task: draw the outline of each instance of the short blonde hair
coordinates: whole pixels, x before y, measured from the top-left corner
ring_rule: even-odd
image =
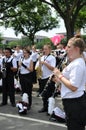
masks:
[[[51,51],[51,45],[47,44],[45,44],[43,48],[46,47],[48,47]]]

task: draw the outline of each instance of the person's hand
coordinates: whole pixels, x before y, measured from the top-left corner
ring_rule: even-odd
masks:
[[[53,72],[55,76],[56,75],[58,79],[62,74],[59,69],[55,68]]]
[[[22,63],[23,62],[19,61],[19,67],[21,67]]]
[[[43,61],[39,62],[43,65],[45,62],[46,61]]]
[[[16,57],[15,53],[14,55],[13,53],[13,57]]]
[[[60,81],[58,77],[56,77],[55,82],[56,83],[60,83]]]

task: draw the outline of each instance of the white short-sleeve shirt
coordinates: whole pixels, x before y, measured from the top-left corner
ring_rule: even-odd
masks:
[[[26,59],[24,57],[23,62],[21,57],[21,59],[20,59],[24,65],[28,67],[30,66],[30,63],[32,59],[30,57]],[[25,68],[21,65],[22,66],[18,69],[20,69],[20,73],[23,74],[27,74],[31,72],[29,70]]]
[[[44,61],[53,67],[57,66],[56,65],[56,60],[54,56],[53,55],[45,56],[45,55],[41,57],[41,61]],[[42,79],[45,79],[49,77],[53,72],[49,69],[48,68],[47,66],[43,64],[42,67],[42,73],[43,71],[42,75]]]
[[[18,51],[20,52],[15,51],[14,53],[16,61],[19,61],[20,57],[24,56],[23,55],[23,51],[21,50]]]
[[[62,83],[61,90],[61,97],[64,98],[74,98],[79,97],[83,94],[85,89],[85,85],[86,79],[85,80],[86,76],[86,69],[85,62],[83,58],[80,58],[76,59],[69,64],[66,68],[64,68],[63,72],[62,72],[64,76],[65,77],[70,81],[71,85],[77,87],[78,89],[74,92],[68,88]]]
[[[40,55],[36,52],[32,52],[31,57],[33,62],[36,62],[39,56]]]
[[[17,68],[17,64],[16,59],[11,56],[10,58],[6,58],[5,55],[2,59],[2,63],[4,58],[5,62],[9,63],[10,62],[12,61],[12,64],[13,68]],[[3,63],[2,66],[3,68]]]

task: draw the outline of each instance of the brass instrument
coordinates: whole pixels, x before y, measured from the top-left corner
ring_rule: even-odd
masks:
[[[38,59],[37,63],[35,67],[37,78],[38,79],[40,79],[42,76],[42,65],[40,63],[41,59],[41,55]]]

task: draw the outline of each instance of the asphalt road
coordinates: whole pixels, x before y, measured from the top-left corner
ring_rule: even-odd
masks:
[[[38,113],[38,110],[40,110],[42,106],[42,101],[40,97],[36,97],[36,93],[33,93],[33,103],[31,108],[32,109],[28,111],[27,115],[23,116],[20,116],[18,113],[18,108],[14,107],[11,106],[9,102],[8,101],[8,105],[1,107],[0,108],[0,130],[41,130],[39,129],[44,130],[66,130],[66,125],[64,123],[60,123],[53,121],[51,121],[49,120],[50,116],[49,116],[45,113]],[[57,105],[61,107],[62,107],[61,103],[61,99],[60,98],[56,98],[56,105]],[[16,97],[16,102],[21,99],[21,98],[20,94],[17,94]],[[1,101],[1,97],[2,97],[0,93],[0,103]]]

